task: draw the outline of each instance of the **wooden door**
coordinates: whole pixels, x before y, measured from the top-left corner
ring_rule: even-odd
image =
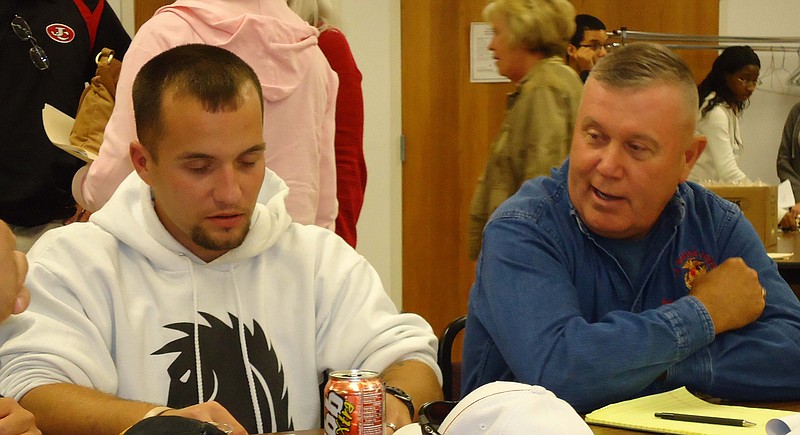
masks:
[[[512,90],[511,84],[475,84],[469,82],[469,30],[471,22],[481,21],[485,0],[403,0],[401,4],[402,92],[402,127],[406,142],[406,154],[403,170],[403,310],[420,314],[430,322],[439,335],[449,321],[466,312],[468,293],[474,274],[474,262],[467,259],[465,238],[470,199],[477,179],[485,164],[489,145],[498,130],[504,115],[505,94]],[[610,30],[622,27],[640,31],[718,35],[718,1],[689,0],[572,0],[578,13],[589,13],[602,19]],[[678,53],[691,65],[697,78],[704,77],[716,55],[713,51],[686,51]]]
[[[155,11],[165,5],[170,4],[175,0],[135,0],[134,9],[134,13],[135,29],[138,30],[144,22],[151,18]]]
[[[466,312],[467,295],[474,271],[474,262],[467,260],[465,237],[469,203],[478,174],[482,171],[490,142],[504,116],[505,94],[514,89],[510,84],[469,84],[469,22],[480,21],[484,0],[453,0],[409,1],[401,2],[402,112],[402,127],[406,142],[406,151],[403,169],[403,310],[422,314],[432,325],[437,333],[441,333],[449,321]]]

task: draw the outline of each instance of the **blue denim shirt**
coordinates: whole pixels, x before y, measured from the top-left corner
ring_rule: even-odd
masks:
[[[483,247],[476,269],[476,278],[471,290],[463,354],[462,383],[463,395],[493,380],[511,380],[545,386],[583,413],[614,402],[684,386],[692,390],[731,400],[800,400],[800,303],[778,272],[755,231],[736,206],[694,183],[681,183],[650,234],[651,242],[638,280],[632,283],[614,256],[600,245],[599,239],[582,223],[569,199],[567,187],[568,160],[548,178],[542,177],[527,181],[518,192],[498,208],[485,227]],[[740,257],[759,274],[760,283],[767,289],[766,307],[759,319],[743,328],[715,336],[713,324],[704,306],[688,293],[696,274],[712,269],[730,257]]]

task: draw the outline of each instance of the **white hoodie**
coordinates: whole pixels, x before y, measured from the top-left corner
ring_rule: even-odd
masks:
[[[26,283],[33,295],[30,310],[7,321],[0,330],[0,394],[18,399],[35,386],[61,382],[79,384],[124,398],[180,407],[216,399],[251,433],[320,428],[319,386],[326,370],[357,368],[381,371],[394,361],[411,358],[423,361],[439,373],[435,360],[436,338],[427,322],[415,314],[399,314],[383,290],[379,277],[367,261],[331,231],[291,222],[283,204],[288,188],[273,172],[267,171],[262,192],[266,194],[254,210],[250,231],[241,246],[206,264],[177,242],[161,224],[154,210],[149,187],[132,172],[108,203],[86,223],[72,224],[46,233],[29,253],[30,269]],[[204,373],[199,383],[195,373]]]

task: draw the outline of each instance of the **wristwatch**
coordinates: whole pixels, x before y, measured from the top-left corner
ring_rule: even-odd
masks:
[[[387,394],[390,394],[402,401],[407,407],[410,414],[411,419],[413,422],[415,415],[415,411],[413,402],[411,396],[399,388],[393,386],[385,385],[385,390]]]

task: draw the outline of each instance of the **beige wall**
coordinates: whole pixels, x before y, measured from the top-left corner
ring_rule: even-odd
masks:
[[[800,53],[796,52],[787,53],[758,51],[762,66],[762,79],[765,83],[752,95],[750,106],[743,112],[742,135],[745,148],[740,164],[743,171],[752,179],[757,179],[770,184],[777,184],[778,180],[775,167],[777,152],[785,119],[793,105],[800,101],[800,87],[786,87],[786,80],[790,74],[800,69]],[[771,37],[800,37],[797,20],[800,15],[800,3],[796,0],[720,0],[720,34],[742,36]],[[775,64],[773,75],[768,70],[771,62]]]

